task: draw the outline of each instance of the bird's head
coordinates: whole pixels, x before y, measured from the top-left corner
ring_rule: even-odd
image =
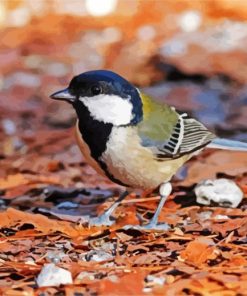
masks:
[[[116,73],[106,70],[98,70],[86,72],[74,77],[67,88],[51,95],[51,99],[62,100],[71,103],[77,112],[78,116],[83,116],[83,112],[79,112],[82,110],[87,110],[92,118],[98,121],[111,124],[117,126],[130,125],[134,125],[141,121],[143,116],[141,98],[137,89],[132,84]]]

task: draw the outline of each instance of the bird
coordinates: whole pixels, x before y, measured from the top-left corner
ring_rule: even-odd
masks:
[[[145,229],[159,229],[166,230],[170,229],[170,225],[163,223],[158,223],[159,214],[167,198],[172,193],[171,179],[182,166],[187,161],[206,147],[212,148],[247,151],[247,143],[220,138],[210,131],[200,122],[185,113],[177,111],[174,107],[156,101],[142,92],[130,82],[116,73],[109,70],[91,70],[73,77],[67,88],[58,91],[49,96],[53,99],[65,101],[72,105],[77,115],[76,132],[76,138],[81,151],[88,163],[100,174],[105,176],[113,182],[125,187],[125,191],[117,199],[104,213],[90,220],[89,225],[112,225],[114,221],[111,216],[113,212],[126,196],[135,190],[152,191],[159,188],[160,200],[155,212],[149,223],[139,226]]]

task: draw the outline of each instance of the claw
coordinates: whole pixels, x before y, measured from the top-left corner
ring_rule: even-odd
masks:
[[[128,191],[124,191],[119,197],[117,201],[112,204],[113,205],[101,215],[99,217],[91,218],[89,221],[89,225],[92,226],[110,226],[114,224],[115,222],[115,220],[110,220],[111,215],[112,213],[117,207],[121,202],[129,193]]]
[[[159,224],[148,223],[148,224],[140,226],[142,228],[140,229],[149,230],[158,230],[167,231],[171,229],[171,226],[168,224],[167,223]]]
[[[109,216],[102,214],[104,215],[98,216],[100,217],[91,218],[89,221],[89,225],[92,226],[110,226],[114,224],[115,222],[114,220],[110,220]]]

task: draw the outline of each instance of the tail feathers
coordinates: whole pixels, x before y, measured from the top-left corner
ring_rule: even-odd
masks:
[[[230,140],[222,138],[215,138],[217,139],[213,139],[211,143],[206,147],[210,148],[223,149],[228,150],[239,151],[243,151],[247,152],[247,143],[242,142],[233,140]]]

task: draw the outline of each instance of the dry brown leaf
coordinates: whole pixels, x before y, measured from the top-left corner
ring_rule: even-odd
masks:
[[[39,176],[34,175],[30,175],[22,174],[18,173],[18,174],[6,176],[8,177],[0,179],[0,189],[3,190],[9,189],[12,188],[23,185],[32,184],[38,184],[42,183],[49,184],[59,184],[60,180],[59,176],[47,176],[37,175]]]
[[[148,272],[141,269],[136,269],[133,271],[125,274],[114,282],[107,279],[100,282],[99,288],[99,292],[103,295],[111,296],[116,295],[143,295],[143,289],[144,279],[147,273]]]
[[[34,225],[37,231],[39,231],[43,234],[47,234],[51,233],[60,232],[65,234],[69,236],[69,237],[86,236],[95,232],[91,229],[81,228],[76,227],[76,225],[65,221],[53,220],[39,214],[32,214],[16,210],[12,208],[8,208],[5,212],[0,213],[0,227],[11,227],[17,224],[21,225],[25,223],[29,223]]]
[[[214,253],[215,249],[214,247],[204,243],[197,241],[193,241],[189,242],[185,249],[185,250],[182,251],[180,255],[181,259],[190,264],[197,265],[195,266],[200,266],[208,260],[210,259],[214,259],[216,257]]]

